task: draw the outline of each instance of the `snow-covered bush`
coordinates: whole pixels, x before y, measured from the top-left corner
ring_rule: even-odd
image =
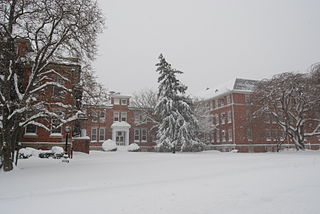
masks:
[[[116,142],[110,139],[109,139],[105,141],[104,142],[102,145],[102,149],[105,151],[117,151],[117,147]]]
[[[237,153],[240,152],[236,149],[234,149],[229,152],[233,153]]]
[[[27,148],[23,148],[19,150],[19,158],[22,159],[26,159],[32,156],[32,150],[31,150]]]
[[[134,143],[132,145],[131,143],[128,147],[128,151],[131,152],[135,152],[140,151],[140,148],[138,144]]]
[[[63,154],[64,153],[64,149],[61,147],[57,146],[53,146],[51,149],[51,151],[55,154]]]
[[[184,152],[200,152],[204,150],[205,150],[205,146],[207,146],[203,143],[198,141],[191,140],[187,142],[182,144],[181,151]]]
[[[157,144],[154,148],[156,152],[171,152],[173,151],[173,147],[172,147],[171,143],[167,143],[165,140],[164,142]]]

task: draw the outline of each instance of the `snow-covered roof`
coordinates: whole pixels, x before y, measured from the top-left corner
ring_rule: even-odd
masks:
[[[131,125],[128,123],[124,121],[118,122],[119,121],[115,122],[111,125],[111,128],[131,128]]]
[[[116,93],[117,94],[112,94],[111,97],[116,98],[129,98],[132,96],[128,95],[127,95]]]
[[[203,99],[208,99],[223,95],[232,92],[252,92],[256,83],[258,82],[257,80],[253,80],[237,78],[228,81],[216,87],[208,88],[199,92],[196,96]]]

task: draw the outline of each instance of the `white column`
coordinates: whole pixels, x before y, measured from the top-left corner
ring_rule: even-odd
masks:
[[[129,130],[126,130],[125,133],[125,145],[129,145]]]
[[[113,127],[112,132],[112,139],[115,143],[116,141],[116,131]]]

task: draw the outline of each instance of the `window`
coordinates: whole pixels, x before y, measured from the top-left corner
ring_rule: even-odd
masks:
[[[64,91],[63,90],[61,87],[55,86],[53,88],[53,96],[56,97],[60,97],[62,96]],[[61,76],[57,75],[56,79],[56,83],[57,83],[62,86],[64,86],[64,80]]]
[[[134,116],[135,123],[142,123],[146,122],[146,115],[144,113],[140,112],[136,112],[135,111]]]
[[[120,103],[119,104],[119,99],[118,98],[114,98],[114,105],[119,105]]]
[[[231,142],[232,142],[232,129],[228,129],[228,141]]]
[[[245,103],[247,104],[251,103],[251,98],[250,94],[245,94]]]
[[[232,121],[231,111],[228,111],[227,114],[227,122],[229,123],[233,122]]]
[[[103,111],[99,111],[99,122],[105,122],[105,112]]]
[[[265,114],[264,118],[265,116],[265,123],[266,123],[270,124],[271,122],[271,115],[269,114]]]
[[[121,112],[121,121],[127,121],[127,112]]]
[[[121,105],[127,105],[127,99],[121,99]]]
[[[225,124],[225,113],[221,113],[221,124]]]
[[[222,142],[226,142],[226,135],[225,130],[222,130],[221,133],[222,137],[221,135],[222,141]]]
[[[92,111],[91,115],[92,119],[92,122],[98,122],[98,115],[96,111]]]
[[[222,98],[223,99],[219,99],[219,105],[220,107],[224,106],[224,99]]]
[[[246,131],[247,140],[249,141],[253,141],[252,134],[252,129],[251,128],[247,128]]]
[[[138,128],[134,130],[134,141],[137,142],[147,142],[147,129],[145,128]]]
[[[266,141],[271,141],[271,130],[270,129],[266,129]]]
[[[147,129],[141,129],[141,140],[142,142],[146,142],[147,140]]]
[[[219,142],[220,142],[220,130],[217,130],[216,135],[216,139],[217,137],[216,141]]]
[[[119,112],[114,112],[114,121],[119,121]]]
[[[136,142],[140,142],[140,129],[135,129],[134,132],[134,141]]]
[[[57,118],[53,119],[52,120],[52,126],[51,133],[54,134],[61,134],[61,130],[62,130],[61,128],[59,119],[55,119]]]
[[[35,136],[36,132],[36,125],[30,124],[28,125],[27,125],[25,130],[25,134],[34,134]]]
[[[100,128],[99,131],[99,141],[104,141],[105,139],[105,129],[104,128]]]
[[[271,116],[271,120],[274,125],[275,123],[276,125],[277,121],[276,115],[275,117],[272,113]]]
[[[228,95],[227,98],[227,104],[231,104],[231,95]]]
[[[215,105],[217,109],[219,107],[219,103],[218,100],[215,100]]]
[[[219,114],[216,114],[216,125],[219,125]]]
[[[92,128],[91,133],[91,141],[97,141],[97,129],[96,128]]]

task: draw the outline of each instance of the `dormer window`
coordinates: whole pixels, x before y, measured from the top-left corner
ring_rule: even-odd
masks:
[[[114,98],[114,105],[119,105],[120,103],[118,98]]]
[[[127,99],[121,99],[121,105],[127,105]]]

